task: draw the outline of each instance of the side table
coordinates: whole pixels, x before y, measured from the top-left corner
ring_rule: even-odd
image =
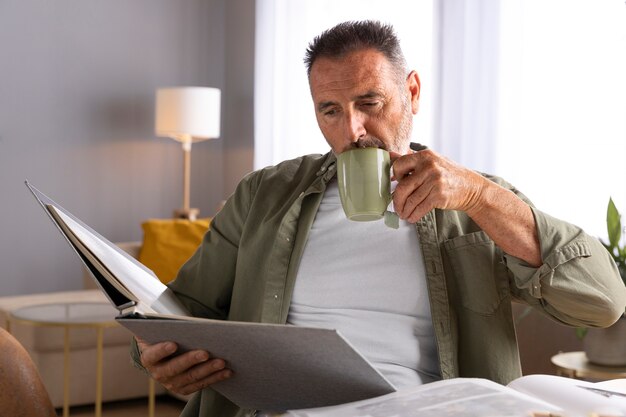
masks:
[[[588,361],[584,352],[580,351],[574,352],[565,352],[552,356],[551,361],[555,366],[557,371],[557,375],[562,376],[579,379],[602,380],[606,380],[622,378],[626,378],[626,366],[620,367],[597,365]]]
[[[96,386],[95,413],[96,417],[101,417],[102,413],[103,349],[103,335],[104,329],[114,327],[119,325],[114,319],[119,312],[108,303],[80,302],[43,304],[23,307],[10,312],[7,321],[7,329],[10,333],[12,324],[19,324],[37,326],[56,327],[64,329],[63,406],[63,417],[69,417],[70,355],[70,330],[74,328],[90,328],[96,330]],[[151,382],[150,387],[150,416],[154,411],[154,390]]]

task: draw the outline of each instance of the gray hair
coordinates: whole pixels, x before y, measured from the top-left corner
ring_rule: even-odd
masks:
[[[371,48],[381,52],[390,62],[400,80],[406,76],[406,61],[400,46],[399,40],[392,26],[378,21],[366,20],[364,21],[350,21],[341,23],[325,31],[315,38],[308,46],[304,60],[308,76],[310,76],[312,65],[319,57],[340,58],[352,52]]]

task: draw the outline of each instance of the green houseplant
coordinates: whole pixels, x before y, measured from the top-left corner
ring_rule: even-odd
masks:
[[[607,329],[595,329],[577,328],[577,334],[580,338],[585,337],[583,341],[585,351],[589,360],[596,363],[604,365],[626,365],[626,351],[623,345],[626,338],[626,321],[624,315],[617,323]],[[622,280],[626,286],[626,235],[623,231],[621,220],[621,216],[611,197],[608,204],[606,220],[608,235],[608,242],[601,241],[614,260],[618,268]]]
[[[609,242],[602,242],[613,258],[619,270],[620,275],[625,285],[626,285],[626,233],[622,235],[623,230],[621,223],[621,216],[616,207],[611,197],[607,209],[607,227]]]
[[[621,223],[621,215],[617,209],[611,197],[607,206],[606,222],[609,242],[605,242],[601,240],[601,242],[613,258],[617,266],[624,285],[626,285],[626,233],[622,234],[623,230]],[[576,330],[578,337],[582,339],[587,332],[587,328],[577,328]]]

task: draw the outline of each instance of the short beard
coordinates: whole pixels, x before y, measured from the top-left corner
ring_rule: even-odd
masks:
[[[393,142],[393,146],[398,148],[394,151],[402,154],[406,151],[408,151],[412,132],[413,122],[413,115],[411,107],[411,102],[409,96],[404,96],[402,107],[403,116],[398,127],[396,137]]]

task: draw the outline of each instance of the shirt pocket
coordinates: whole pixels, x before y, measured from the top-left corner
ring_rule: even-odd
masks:
[[[495,313],[503,300],[508,297],[509,291],[506,266],[502,263],[502,252],[486,234],[482,231],[454,238],[444,242],[443,247],[453,272],[460,302],[465,309],[481,315],[491,316]]]

